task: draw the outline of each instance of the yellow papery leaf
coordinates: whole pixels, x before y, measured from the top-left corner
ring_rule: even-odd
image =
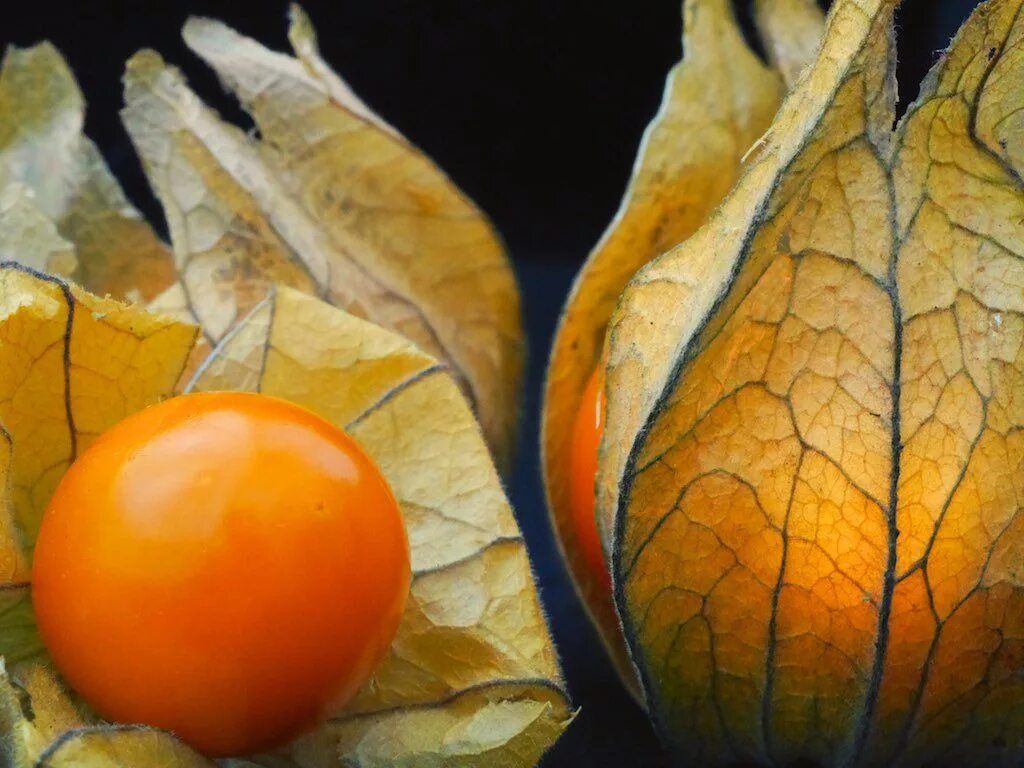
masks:
[[[13,438],[0,423],[0,659],[13,663],[33,658],[42,652],[42,641],[38,634],[31,602],[29,562],[15,518],[13,501],[11,497],[13,456]]]
[[[96,436],[131,413],[171,393],[194,341],[195,329],[112,299],[101,299],[42,274],[12,265],[0,265],[0,423],[12,438],[13,458],[7,480],[17,529],[29,550],[34,542],[44,507],[66,468]]]
[[[29,765],[65,732],[77,729],[85,725],[79,713],[50,671],[38,664],[26,664],[21,666],[18,673],[12,677],[4,660],[0,660],[0,727],[5,735],[4,744],[9,764],[18,768]]]
[[[787,87],[792,87],[806,68],[814,59],[818,51],[824,29],[824,16],[816,0],[755,0],[755,21],[770,62],[782,77]]]
[[[47,42],[27,49],[8,47],[0,71],[0,190],[14,183],[29,191],[32,204],[53,222],[60,236],[73,246],[78,260],[65,260],[47,269],[70,277],[95,293],[150,299],[174,282],[174,271],[169,252],[125,197],[94,144],[82,135],[85,103],[72,74],[59,52]],[[38,260],[17,258],[31,266],[43,266]]]
[[[831,9],[821,54],[785,103],[755,162],[706,226],[632,279],[611,322],[607,422],[598,477],[600,514],[615,519],[613,564],[617,604],[655,723],[669,748],[693,765],[958,766],[1017,765],[1024,753],[1024,546],[1024,409],[1024,186],[1019,175],[1023,17],[1021,0],[990,0],[979,7],[932,73],[894,134],[894,0],[838,0]]]
[[[69,278],[77,271],[78,263],[74,246],[61,236],[52,220],[37,207],[32,190],[14,181],[0,192],[0,262],[15,261],[29,267]]]
[[[472,413],[446,369],[405,339],[292,289],[276,289],[230,332],[194,376],[189,390],[250,390],[288,399],[316,412],[347,431],[368,451],[385,475],[403,511],[410,542],[414,578],[408,605],[390,652],[371,679],[341,713],[286,751],[300,766],[338,765],[339,758],[361,766],[417,764],[423,760],[440,765],[532,765],[572,719],[556,658],[537,597],[525,546]]]
[[[91,724],[81,714],[48,668],[41,665],[21,665],[17,672],[10,672],[0,658],[0,731],[4,734],[2,754],[10,768],[139,768],[146,766],[165,768],[214,768],[214,764],[188,748],[168,733],[143,726],[127,725]]]
[[[295,287],[406,336],[448,366],[477,413],[500,466],[507,467],[514,442],[523,347],[517,286],[500,240],[487,219],[430,160],[369,111],[318,55],[310,21],[295,7],[290,37],[299,59],[273,52],[213,20],[193,19],[185,26],[185,41],[213,67],[255,118],[261,141],[218,119],[188,88],[180,74],[151,52],[141,52],[128,63],[124,120],[167,215],[182,283],[172,296],[159,300],[160,308],[185,306],[205,329],[211,343],[217,343],[277,282]]]
[[[336,766],[339,752],[352,765],[362,768],[389,768],[393,766],[452,765],[462,768],[515,768],[536,760],[548,744],[557,738],[565,726],[564,694],[557,687],[549,688],[541,681],[513,682],[483,686],[463,691],[436,703],[383,714],[371,714],[333,721],[295,744],[294,751],[299,764],[313,768]]]
[[[292,3],[289,10],[291,24],[289,26],[288,39],[297,56],[312,77],[316,78],[329,95],[330,99],[358,117],[403,140],[397,131],[369,108],[347,84],[324,62],[319,53],[315,30],[309,17],[299,5]]]
[[[13,438],[0,423],[0,506],[0,655],[10,663],[32,658],[42,651],[42,643],[37,631],[31,601],[29,579],[30,575],[29,564],[15,518],[13,502],[11,496],[13,449]]]
[[[568,300],[553,345],[544,400],[542,447],[545,482],[552,518],[575,583],[624,679],[633,687],[634,677],[611,600],[600,578],[589,569],[581,553],[569,506],[572,427],[585,386],[601,358],[607,324],[623,287],[640,267],[693,234],[722,200],[742,171],[743,159],[770,124],[785,90],[781,79],[748,48],[734,18],[731,0],[687,0],[684,4],[684,58],[669,73],[660,110],[647,129],[621,207],[577,277]],[[821,39],[809,6],[795,0],[770,0],[761,5],[770,44],[787,70],[797,71]]]

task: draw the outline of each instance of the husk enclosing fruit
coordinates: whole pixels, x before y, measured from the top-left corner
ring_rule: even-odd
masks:
[[[72,460],[104,430],[141,407],[181,392],[213,389],[256,391],[298,402],[351,433],[381,467],[401,507],[410,539],[413,575],[410,598],[391,652],[356,697],[317,729],[272,754],[239,756],[231,766],[532,766],[574,717],[535,588],[527,552],[476,414],[499,456],[509,456],[522,348],[516,287],[502,250],[485,219],[434,166],[356,99],[318,56],[308,19],[295,8],[291,35],[298,59],[272,53],[212,21],[190,21],[186,34],[250,103],[264,136],[262,144],[219,120],[154,53],[141,53],[128,64],[126,122],[167,213],[174,247],[168,250],[126,200],[93,146],[81,134],[83,100],[65,63],[50,45],[8,52],[0,79],[0,170],[0,253],[12,260],[0,264],[0,637],[0,755],[13,767],[213,766],[171,734],[141,725],[103,723],[61,683],[40,644],[31,609],[30,565],[35,537],[48,498]],[[276,93],[251,95],[246,84],[271,72],[289,87]],[[153,302],[146,307],[96,295],[87,289]],[[445,302],[449,289],[472,294],[473,302]],[[275,109],[289,114],[288,126],[275,125]],[[314,133],[324,141],[313,148],[303,144]]]
[[[774,66],[767,66],[749,49],[735,20],[731,0],[688,0],[684,4],[684,57],[668,75],[661,107],[646,132],[620,209],[581,269],[565,305],[552,348],[544,397],[542,447],[544,475],[550,515],[571,575],[624,681],[638,694],[632,668],[605,580],[587,565],[570,508],[572,426],[588,379],[602,360],[607,326],[619,297],[630,278],[646,263],[685,240],[704,223],[742,173],[745,161],[771,123],[787,86],[794,82],[813,55],[821,38],[822,15],[813,0],[762,0],[756,5],[760,32]],[[606,544],[610,541],[610,518],[597,520]]]
[[[610,322],[608,414],[598,478],[600,515],[610,522],[616,601],[654,722],[672,753],[692,765],[953,766],[1012,766],[1024,760],[1024,584],[1021,571],[1024,479],[1024,228],[1021,131],[1024,18],[1021,0],[991,0],[980,4],[923,84],[921,94],[895,128],[895,0],[838,0],[830,11],[822,50],[784,105],[743,178],[703,229],[632,278]]]

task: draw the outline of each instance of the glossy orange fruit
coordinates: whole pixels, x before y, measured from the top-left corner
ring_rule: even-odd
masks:
[[[68,682],[105,717],[119,722],[140,722],[171,730],[197,749],[213,757],[269,750],[302,732],[354,694],[386,652],[397,628],[410,584],[408,541],[398,506],[378,467],[350,437],[311,412],[284,401],[253,394],[209,393],[177,397],[130,416],[97,439],[66,472],[44,516],[33,563],[33,597],[42,635],[55,663]]]
[[[611,580],[600,539],[595,512],[596,507],[595,488],[599,448],[604,428],[604,396],[605,380],[603,364],[599,364],[590,378],[582,396],[580,405],[574,423],[570,469],[570,506],[574,528],[580,551],[588,569],[597,583],[611,592]]]

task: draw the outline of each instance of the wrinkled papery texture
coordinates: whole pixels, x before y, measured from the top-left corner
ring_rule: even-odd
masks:
[[[59,275],[70,276],[77,270],[78,262],[74,245],[63,238],[54,223],[36,204],[34,192],[21,183],[13,182],[0,189],[0,262],[16,261],[26,266]]]
[[[439,764],[498,766],[532,765],[572,719],[555,655],[534,586],[525,546],[473,415],[446,368],[403,338],[292,289],[278,288],[225,338],[190,383],[189,390],[252,390],[286,399],[313,410],[347,431],[368,451],[387,478],[404,514],[410,542],[413,580],[409,602],[388,656],[356,697],[329,722],[285,751],[301,766],[337,766],[338,754],[360,766],[381,766],[439,760]]]
[[[519,767],[533,765],[573,718],[536,592],[526,549],[479,428],[458,387],[444,367],[403,338],[293,289],[281,288],[266,296],[221,342],[193,375],[188,389],[255,390],[303,405],[351,433],[381,467],[402,507],[410,541],[414,578],[408,605],[389,656],[346,709],[280,753],[231,763],[299,767],[414,765]],[[208,762],[166,734],[141,726],[99,724],[53,679],[36,632],[29,599],[30,554],[43,509],[63,472],[92,439],[125,416],[174,392],[195,343],[196,327],[107,299],[100,299],[21,265],[0,266],[0,400],[0,481],[8,492],[0,496],[0,654],[8,667],[0,679],[0,751],[13,766],[208,766]]]
[[[754,0],[755,22],[769,61],[782,77],[787,87],[792,87],[817,55],[824,29],[824,16],[816,0]]]
[[[782,766],[799,759],[823,766],[1017,766],[1024,757],[1024,442],[1024,202],[1021,131],[1024,20],[1021,0],[993,0],[980,6],[925,82],[919,99],[894,133],[894,0],[841,0],[833,6],[821,55],[783,107],[758,160],[705,228],[636,276],[612,321],[608,424],[599,476],[603,503],[617,504],[614,560],[616,599],[657,727],[672,752],[696,766],[747,761]]]
[[[152,766],[162,768],[214,768],[214,763],[200,756],[166,732],[138,725],[115,725],[89,722],[76,707],[50,669],[42,664],[22,664],[14,671],[8,670],[0,658],[0,729],[5,735],[7,764],[15,768],[137,768]]]
[[[779,76],[766,67],[747,46],[733,16],[731,0],[686,0],[684,7],[684,58],[669,73],[660,110],[647,129],[620,209],[578,275],[566,305],[554,340],[545,392],[542,441],[543,463],[548,503],[562,550],[580,595],[598,627],[624,681],[633,688],[635,679],[622,639],[615,610],[601,581],[594,577],[580,553],[569,505],[569,456],[575,418],[585,385],[602,356],[606,326],[621,292],[638,268],[691,235],[725,196],[741,172],[742,158],[768,127],[785,90]],[[770,0],[764,3],[764,14],[775,23],[766,27],[766,37],[794,70],[796,51],[813,50],[821,35],[808,24],[806,8],[791,21],[795,35],[812,35],[813,40],[794,40],[787,30],[794,0]],[[600,521],[607,546],[612,527]]]
[[[293,5],[290,38],[298,58],[275,52],[211,19],[191,19],[184,29],[185,42],[215,70],[256,122],[259,140],[222,120],[190,91],[180,73],[147,50],[128,61],[123,119],[166,214],[181,280],[153,306],[196,319],[210,344],[217,344],[266,294],[272,283],[287,284],[398,332],[447,365],[475,409],[500,468],[509,467],[518,417],[517,405],[524,352],[517,285],[502,244],[488,220],[429,159],[368,110],[319,56],[309,19]]]
[[[67,63],[52,45],[45,42],[26,49],[8,46],[0,70],[0,195],[9,196],[6,188],[12,185],[54,225],[60,237],[67,241],[74,257],[47,264],[9,251],[4,242],[0,258],[15,260],[69,277],[95,293],[149,300],[164,290],[175,281],[172,254],[128,201],[94,144],[82,134],[85,102]],[[6,237],[10,231],[7,220],[0,222]],[[40,242],[27,237],[24,242]],[[6,219],[7,206],[1,215]]]

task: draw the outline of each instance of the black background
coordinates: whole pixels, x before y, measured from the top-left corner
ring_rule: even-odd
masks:
[[[680,56],[680,0],[306,0],[325,57],[375,110],[431,155],[490,214],[509,245],[521,281],[531,351],[519,462],[508,489],[530,546],[541,590],[580,717],[546,759],[544,766],[644,766],[664,763],[644,716],[621,689],[575,599],[551,537],[539,481],[537,419],[541,381],[554,324],[572,275],[614,212],[627,179],[643,128],[658,106],[666,72]],[[226,116],[246,126],[250,123],[180,40],[179,29],[188,13],[216,16],[274,48],[287,49],[285,0],[166,2],[20,0],[16,16],[5,6],[1,41],[23,46],[48,38],[64,51],[88,99],[87,129],[138,206],[163,230],[160,210],[146,184],[119,121],[122,64],[137,48],[153,47],[184,70],[194,88]],[[971,0],[905,0],[899,19],[901,102],[914,98],[923,75],[975,3]],[[738,13],[748,23],[750,0],[737,0]]]

